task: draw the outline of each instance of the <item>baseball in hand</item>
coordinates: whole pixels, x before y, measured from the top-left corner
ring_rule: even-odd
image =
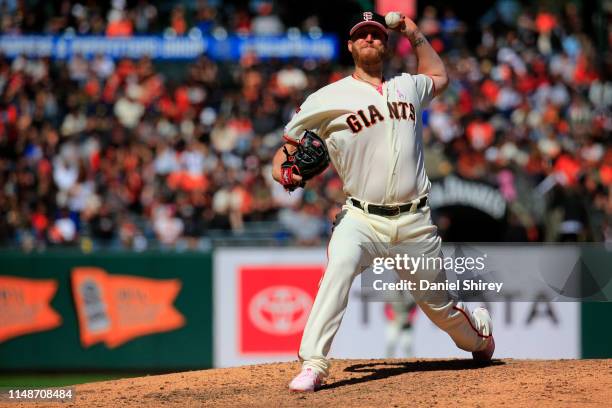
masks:
[[[400,13],[398,12],[390,12],[385,15],[385,21],[388,27],[392,29],[397,27],[400,23],[402,19]]]

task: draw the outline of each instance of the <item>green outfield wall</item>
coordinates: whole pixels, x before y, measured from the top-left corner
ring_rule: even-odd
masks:
[[[81,371],[86,370],[176,370],[209,368],[213,366],[212,300],[213,294],[211,253],[145,253],[97,252],[89,255],[76,252],[52,252],[25,254],[14,252],[0,252],[0,278],[10,279],[16,277],[38,280],[56,280],[57,289],[50,303],[51,308],[61,316],[61,324],[55,328],[16,336],[0,342],[0,371],[33,370]],[[138,336],[111,349],[104,342],[85,347],[81,340],[75,302],[71,285],[71,274],[76,268],[92,267],[105,271],[110,276],[119,275],[149,278],[153,280],[171,280],[180,282],[180,289],[173,302],[173,306],[182,318],[182,326],[169,331]],[[20,294],[14,295],[10,291],[0,295],[0,302],[11,300],[11,295],[21,301]]]
[[[608,302],[586,302],[581,304],[581,354],[582,358],[612,358],[612,327],[610,324],[612,321],[612,303]]]

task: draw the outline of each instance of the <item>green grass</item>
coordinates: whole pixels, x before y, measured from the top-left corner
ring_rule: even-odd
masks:
[[[0,387],[44,387],[42,386],[52,387],[65,386],[84,383],[102,381],[141,376],[143,374],[100,374],[96,373],[82,374],[10,374],[2,373],[0,376]]]

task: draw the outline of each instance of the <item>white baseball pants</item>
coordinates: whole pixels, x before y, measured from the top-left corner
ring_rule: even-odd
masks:
[[[343,208],[343,213],[332,234],[328,249],[328,264],[307,322],[304,331],[298,355],[304,368],[309,367],[324,376],[328,375],[330,364],[326,357],[336,333],[339,328],[348,303],[349,290],[355,277],[367,268],[363,265],[372,265],[373,258],[391,256],[388,252],[388,245],[377,249],[374,243],[405,244],[404,248],[410,248],[410,244],[418,244],[419,253],[407,255],[418,257],[424,250],[426,256],[438,256],[441,248],[441,240],[437,233],[437,227],[432,224],[429,206],[425,206],[413,213],[407,213],[394,217],[384,217],[367,213],[347,203]],[[445,291],[424,291],[416,290],[411,292],[417,303],[428,318],[441,329],[448,333],[458,347],[467,351],[476,351],[487,347],[486,337],[482,336],[482,323],[476,320],[462,303],[452,299]],[[438,271],[420,270],[410,276],[399,275],[403,279],[422,279],[433,281]]]

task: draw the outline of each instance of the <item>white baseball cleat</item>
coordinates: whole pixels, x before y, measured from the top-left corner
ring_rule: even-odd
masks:
[[[319,388],[322,383],[320,375],[315,372],[312,368],[303,368],[301,372],[293,379],[289,385],[289,390],[297,392],[313,392]]]
[[[473,316],[477,322],[479,327],[479,332],[484,336],[488,336],[485,348],[481,350],[472,352],[473,359],[479,361],[491,361],[495,348],[495,342],[492,333],[492,320],[489,313],[486,309],[480,307],[475,309],[472,313]]]

